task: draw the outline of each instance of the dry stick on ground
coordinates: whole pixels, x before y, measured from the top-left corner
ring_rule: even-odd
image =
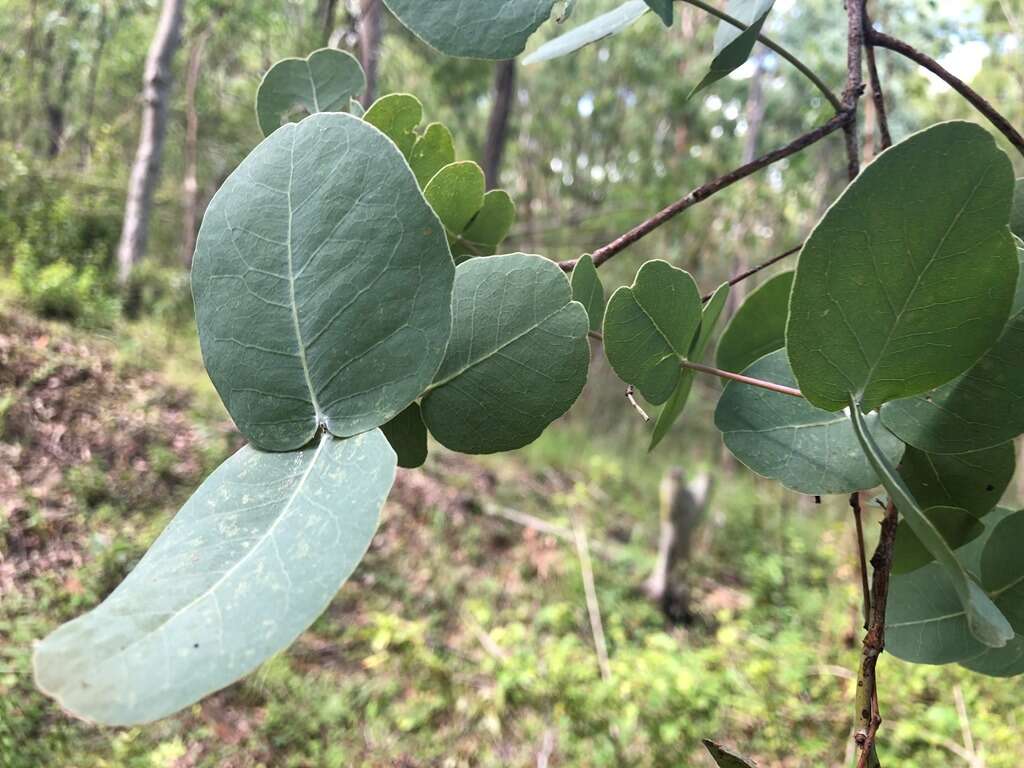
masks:
[[[872,28],[865,1],[864,5],[862,25],[865,32],[864,39],[866,60],[872,97],[876,114],[876,120],[881,139],[881,150],[886,149],[892,145],[892,140],[889,128],[884,96],[882,89],[873,46],[867,31]]]
[[[608,244],[591,253],[595,266],[599,266],[683,212],[736,182],[774,163],[797,153],[821,140],[846,124],[852,112],[841,112],[822,125],[802,135],[791,142],[700,186]],[[564,271],[571,271],[577,260],[573,259],[558,263]]]
[[[867,768],[878,763],[874,747],[876,734],[881,721],[878,709],[876,671],[877,660],[884,648],[884,627],[894,544],[898,520],[898,515],[895,507],[890,501],[882,522],[879,542],[871,561],[873,567],[871,608],[869,626],[863,641],[862,653],[858,671],[856,698],[858,725],[854,738],[861,751],[856,768]]]
[[[865,32],[867,42],[876,47],[885,48],[900,54],[936,75],[955,90],[990,121],[1023,156],[1024,154],[1024,137],[989,102],[964,82],[942,67],[938,62],[904,42],[868,27]]]

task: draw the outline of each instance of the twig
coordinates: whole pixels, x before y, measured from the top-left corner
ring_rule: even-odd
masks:
[[[683,367],[722,378],[754,386],[778,393],[800,398],[804,397],[799,389],[739,374],[694,362],[684,360],[679,363]]]
[[[964,750],[969,756],[966,760],[972,768],[984,762],[979,759],[975,744],[961,684],[957,683],[953,688],[954,699],[959,721],[960,721]]]
[[[727,282],[730,287],[735,285],[788,257],[797,253],[802,249],[803,245],[801,244],[790,249],[764,262],[736,275]],[[715,293],[712,291],[702,296],[702,302],[705,303],[709,301]]]
[[[635,397],[635,387],[631,384],[626,387],[625,396],[634,409],[638,412],[644,422],[650,422],[650,417],[638,402]]]
[[[850,497],[849,502],[854,517],[858,551],[863,600],[864,626],[865,631],[869,628],[871,616],[871,599],[864,539],[862,519],[862,512],[859,492],[853,492]]]
[[[885,104],[884,93],[882,89],[873,46],[869,34],[864,34],[865,55],[871,90],[871,94],[875,109],[877,124],[881,139],[881,149],[886,149],[892,145],[892,140],[889,128],[887,112]],[[872,29],[872,25],[867,10],[867,3],[864,2],[862,25],[864,30]]]
[[[592,566],[586,534],[578,514],[574,509],[572,513],[572,522],[573,530],[583,584],[586,604],[599,669],[602,679],[608,681],[611,677],[611,671],[606,642],[594,580]]]
[[[866,38],[873,46],[885,48],[900,54],[931,72],[948,84],[990,121],[1010,142],[1020,153],[1024,156],[1024,137],[989,102],[964,82],[944,68],[936,61],[907,43],[871,28],[866,30]]]
[[[700,186],[616,239],[592,252],[592,256],[595,266],[599,266],[689,208],[705,200],[734,183],[778,161],[797,153],[829,135],[847,123],[852,112],[841,112],[822,125],[802,135],[793,141]],[[568,272],[575,266],[576,259],[558,262],[562,269]]]
[[[486,505],[483,510],[484,514],[493,517],[497,517],[543,534],[552,536],[561,540],[571,543],[575,541],[573,532],[569,529],[530,514],[509,508],[491,505]],[[591,550],[597,555],[605,559],[612,560],[621,556],[622,552],[617,548],[605,543],[596,542],[591,545]]]
[[[801,60],[770,38],[762,34],[758,34],[757,40],[768,48],[774,51],[791,64],[814,84],[835,109],[837,113],[843,111],[843,104],[827,85],[808,67]],[[700,0],[682,0],[687,3],[702,10],[739,29],[744,30],[748,29],[748,25],[708,4]]]
[[[842,98],[843,106],[850,116],[843,126],[847,156],[847,164],[848,176],[851,181],[859,174],[859,146],[856,115],[858,101],[863,91],[862,59],[864,6],[865,0],[845,0],[846,4],[848,24],[847,57],[847,79]]]
[[[861,751],[856,768],[868,768],[879,764],[875,749],[875,740],[881,719],[878,708],[876,670],[877,660],[884,648],[885,618],[895,536],[899,516],[895,507],[890,501],[882,522],[879,543],[871,559],[873,569],[872,582],[872,602],[869,627],[863,641],[862,653],[858,671],[856,699],[856,711],[858,723],[854,738]]]

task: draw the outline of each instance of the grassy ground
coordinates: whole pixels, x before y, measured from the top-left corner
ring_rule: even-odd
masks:
[[[401,474],[368,557],[322,618],[290,649],[238,684],[171,719],[143,728],[116,730],[83,725],[65,717],[31,687],[31,641],[96,603],[115,586],[202,477],[238,444],[199,365],[192,333],[147,324],[127,326],[101,339],[0,311],[0,768],[247,766],[711,766],[698,740],[714,737],[771,766],[844,766],[849,751],[854,667],[860,634],[853,540],[842,498],[816,505],[720,465],[716,438],[695,425],[651,459],[634,433],[605,429],[600,418],[611,411],[618,422],[634,417],[600,382],[566,421],[518,454],[470,460],[435,450],[425,470]],[[969,764],[959,755],[968,733],[990,768],[1016,768],[1024,763],[1018,732],[1024,717],[1018,682],[985,679],[957,668],[916,668],[885,656],[879,666],[883,716],[882,755],[885,764],[913,768]],[[693,622],[671,625],[637,590],[654,561],[657,481],[669,462],[712,468],[718,488],[689,573]],[[508,520],[509,509],[569,529],[575,515],[588,531],[613,674],[605,681],[598,670],[574,544]]]

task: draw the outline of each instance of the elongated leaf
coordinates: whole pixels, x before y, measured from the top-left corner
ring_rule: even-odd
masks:
[[[888,401],[925,392],[968,370],[1000,336],[1011,309],[1018,272],[1015,249],[1007,226],[1013,183],[1012,165],[988,132],[973,124],[956,121],[932,126],[885,151],[853,182],[826,213],[802,248],[793,286],[787,330],[789,357],[803,393],[816,406],[832,411],[843,409],[852,394],[868,412]]]
[[[512,254],[469,260],[458,266],[455,283],[453,333],[443,365],[422,403],[424,421],[430,432],[447,448],[467,453],[490,453],[518,448],[536,439],[546,427],[573,404],[585,384],[589,362],[588,321],[584,307],[571,299],[569,282],[557,264],[536,255]]]
[[[679,381],[681,373],[679,362],[687,353],[700,326],[702,307],[697,286],[690,274],[661,260],[651,260],[642,265],[631,287],[622,286],[613,293],[606,309],[604,323],[604,344],[607,357],[614,370],[623,381],[635,385],[647,400],[656,405],[664,403],[671,396]]]
[[[716,365],[721,369],[738,373],[742,371],[762,356],[785,346],[785,327],[788,316],[788,301],[794,273],[790,271],[774,276],[752,292],[740,307],[723,332],[716,351]]]
[[[995,448],[977,452],[943,456],[926,453],[911,447],[906,450],[899,468],[900,473],[913,495],[922,507],[945,506],[961,507],[979,519],[995,507],[1012,479],[1016,464],[1015,451],[1012,443],[1005,443]]]
[[[338,437],[352,435],[388,422],[426,389],[442,361],[451,326],[450,307],[454,268],[440,222],[426,203],[405,160],[380,132],[348,114],[319,114],[277,130],[244,160],[214,197],[203,220],[193,267],[193,290],[203,358],[209,374],[239,429],[257,446],[269,450],[291,450],[305,445],[322,425]]]
[[[427,441],[427,431],[423,422],[420,404],[413,403],[381,428],[386,438],[397,455],[398,466],[411,469],[422,466],[425,462],[428,454]]]
[[[295,119],[297,110],[301,110],[298,119],[310,114],[348,110],[351,99],[365,89],[365,77],[359,61],[349,53],[331,48],[324,48],[313,52],[306,58],[287,58],[275,63],[265,75],[257,91],[256,104],[257,119],[264,136],[268,136],[285,122]]]
[[[1024,239],[1024,177],[1016,180],[1015,184],[1013,202],[1010,223],[1011,231],[1018,237]]]
[[[402,93],[387,94],[376,100],[364,114],[363,119],[378,129],[392,140],[406,159],[410,159],[418,139],[416,129],[422,120],[423,110],[421,102],[414,95]]]
[[[748,25],[747,29],[741,30],[735,26],[723,21],[718,24],[714,44],[714,57],[704,78],[691,92],[691,96],[711,84],[725,77],[745,63],[752,51],[762,27],[775,0],[729,0],[724,11],[737,20]]]
[[[549,18],[556,0],[430,0],[383,0],[398,20],[424,41],[441,52],[451,56],[487,59],[510,59],[522,52],[529,37]]]
[[[964,509],[945,506],[937,506],[924,509],[924,514],[952,549],[956,549],[975,539],[983,533],[984,527],[979,519]],[[922,567],[936,559],[917,537],[904,519],[897,528],[894,550],[892,572],[897,574],[908,573]]]
[[[605,297],[604,288],[590,254],[584,254],[578,258],[571,274],[570,280],[573,299],[581,303],[587,311],[591,330],[600,331],[602,326],[605,308]]]
[[[454,141],[449,129],[440,123],[435,122],[428,125],[421,136],[417,138],[412,148],[409,159],[410,165],[421,188],[425,187],[432,177],[444,167],[455,161]]]
[[[132,725],[162,718],[233,682],[288,645],[318,617],[367,551],[395,473],[395,457],[379,429],[343,441],[324,434],[319,445],[290,453],[264,453],[245,446],[219,468],[197,490],[127,578],[99,607],[55,631],[37,646],[33,662],[38,686],[76,716],[109,725]]]
[[[545,43],[522,60],[524,65],[555,59],[575,52],[588,45],[619,33],[633,24],[650,10],[649,3],[644,0],[628,0],[615,9],[596,17]],[[669,18],[665,25],[671,25],[671,0],[652,0],[661,3],[667,2]]]
[[[722,745],[708,739],[703,739],[702,742],[716,764],[720,768],[757,768],[757,764],[743,757]]]
[[[1019,362],[1024,359],[1024,309],[1009,322],[994,346],[968,371],[954,380],[923,395],[887,403],[882,409],[882,418],[887,427],[910,445],[937,454],[961,453],[991,448],[1013,439],[1024,431],[1024,367]]]
[[[967,625],[972,635],[987,647],[1002,648],[1014,637],[1014,631],[1004,615],[964,567],[934,524],[921,509],[909,489],[882,452],[869,432],[857,403],[851,397],[849,410],[852,423],[865,454],[871,462],[900,513],[923,546],[928,550],[947,575],[967,616]]]
[[[831,413],[818,409],[803,399],[736,382],[730,382],[725,388],[715,411],[715,426],[722,432],[726,447],[744,464],[757,474],[773,479],[794,491],[814,495],[852,492],[877,486],[880,480],[871,464],[861,451],[858,440],[847,418],[841,413]],[[745,375],[787,386],[795,384],[784,350],[777,350],[760,359],[744,371]],[[869,416],[868,427],[889,460],[898,461],[904,446],[882,427],[876,416]]]
[[[647,5],[658,15],[666,27],[671,27],[673,20],[674,0],[646,0]]]
[[[675,390],[659,413],[654,428],[648,450],[653,450],[661,441],[685,409],[696,374],[694,370],[688,368],[683,370]],[[722,283],[704,307],[700,329],[692,344],[687,359],[699,363],[703,358],[715,327],[724,309],[731,289],[728,283]]]

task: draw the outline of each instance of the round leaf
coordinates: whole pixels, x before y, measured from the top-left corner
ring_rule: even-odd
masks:
[[[428,125],[421,136],[417,138],[412,148],[409,158],[410,165],[422,189],[439,170],[455,161],[454,141],[450,131],[443,124],[435,122]]]
[[[456,269],[453,333],[443,365],[422,403],[424,421],[432,434],[447,448],[467,453],[488,453],[516,449],[533,441],[576,400],[585,383],[589,364],[588,323],[585,308],[571,299],[569,283],[557,264],[538,255],[513,254],[468,260]]]
[[[785,327],[788,314],[788,303],[794,273],[790,271],[776,275],[753,291],[739,308],[725,329],[719,341],[716,353],[716,365],[721,369],[739,373],[762,356],[785,346]]]
[[[464,256],[492,255],[508,234],[515,220],[515,206],[507,191],[495,189],[487,192],[484,196],[482,206],[462,233],[456,236],[452,244],[452,250],[457,262]]]
[[[877,475],[862,451],[849,419],[842,413],[830,413],[816,408],[804,399],[737,382],[730,382],[725,388],[715,411],[715,425],[722,433],[727,448],[744,464],[757,474],[777,481],[794,491],[815,495],[846,493],[874,487],[880,483]],[[745,375],[788,386],[795,384],[784,350],[777,350],[760,359],[744,371]],[[869,415],[866,420],[873,435],[883,451],[893,461],[899,460],[904,445],[882,427],[876,415]]]
[[[923,130],[881,154],[846,190],[821,219],[802,249],[793,285],[787,329],[787,348],[801,391],[815,405],[829,411],[842,409],[852,395],[867,412],[888,401],[922,393],[951,380],[971,367],[1000,336],[1010,311],[1018,272],[1016,253],[1007,225],[1013,188],[1012,164],[987,131],[967,122],[948,122]]]
[[[364,114],[363,119],[378,129],[394,142],[406,159],[411,158],[418,137],[415,130],[422,120],[423,111],[421,102],[413,95],[400,93],[386,95],[376,100]]]
[[[193,291],[204,363],[238,428],[259,448],[290,451],[307,443],[321,425],[340,437],[356,434],[389,421],[425,390],[441,363],[451,327],[451,297],[454,269],[441,225],[422,196],[406,162],[381,133],[352,115],[319,114],[279,129],[253,151],[217,192],[204,217],[193,267]]]
[[[349,109],[350,100],[365,89],[365,77],[361,65],[351,54],[335,49],[325,48],[313,52],[306,59],[286,58],[273,65],[264,76],[257,91],[256,104],[257,119],[264,136],[268,136],[284,122],[291,121],[296,110],[301,110],[300,118],[308,114],[342,111]]]
[[[395,476],[395,455],[378,429],[343,441],[325,434],[319,445],[290,453],[265,453],[246,446],[223,464],[201,485],[126,579],[99,607],[56,630],[37,646],[34,658],[36,681],[41,689],[78,717],[109,725],[134,725],[164,717],[233,682],[288,645],[319,616],[365,554],[378,524],[380,511]]]
[[[946,506],[959,507],[980,518],[996,506],[1013,477],[1016,464],[1015,452],[1012,443],[1005,443],[995,448],[977,452],[953,455],[934,455],[910,447],[906,450],[899,468],[900,474],[922,507]]]
[[[522,52],[528,39],[549,17],[556,0],[433,0],[383,0],[399,21],[423,40],[441,52],[453,56],[487,59],[510,59]]]
[[[984,528],[979,519],[962,508],[943,506],[927,508],[924,513],[952,549],[966,544],[983,534]],[[921,542],[906,521],[901,521],[897,530],[894,548],[892,573],[909,573],[932,562],[936,559]]]
[[[664,403],[675,390],[681,375],[679,360],[686,356],[701,322],[702,306],[698,289],[690,274],[661,260],[651,260],[641,266],[632,285],[618,288],[609,300],[604,319],[604,346],[608,360],[619,377],[625,382],[635,385],[647,400],[656,405]]]

